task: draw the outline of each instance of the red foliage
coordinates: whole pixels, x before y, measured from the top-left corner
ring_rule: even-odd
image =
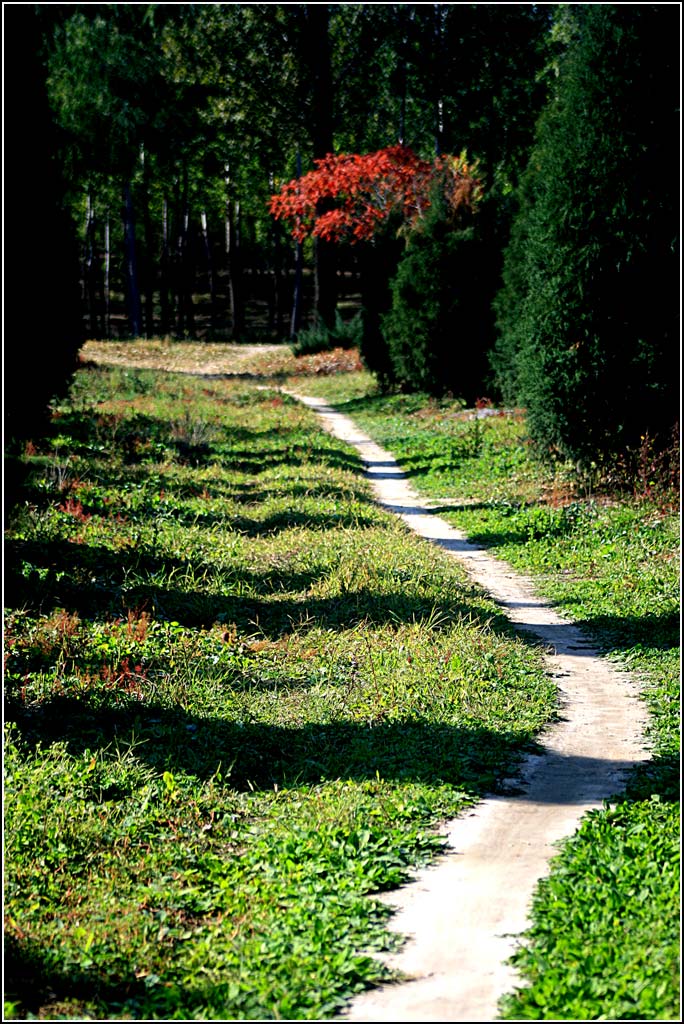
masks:
[[[58,506],[60,511],[63,511],[76,519],[80,522],[85,523],[91,519],[91,515],[86,513],[85,512],[81,501],[71,497],[68,497],[62,505]]]
[[[314,170],[283,185],[270,201],[270,211],[276,218],[290,221],[293,236],[300,242],[310,234],[332,242],[347,239],[353,242],[371,238],[379,226],[395,210],[400,211],[409,226],[414,226],[430,204],[430,194],[436,181],[440,182],[451,211],[473,207],[480,195],[481,185],[475,174],[476,167],[469,166],[464,155],[439,157],[431,163],[421,159],[406,147],[398,145],[362,156],[355,154],[328,155],[316,161]],[[332,199],[334,208],[328,208]]]

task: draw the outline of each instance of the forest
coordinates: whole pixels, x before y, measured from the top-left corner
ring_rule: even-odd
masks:
[[[354,343],[382,388],[453,394],[471,402],[484,395],[528,408],[531,435],[543,457],[574,459],[586,466],[634,447],[646,433],[668,446],[678,415],[678,10],[678,5],[288,4],[69,5],[6,5],[5,16],[15,72],[8,84],[7,139],[22,139],[24,161],[8,161],[7,229],[16,256],[8,275],[8,318],[18,326],[30,307],[37,336],[51,327],[34,385],[37,410],[69,369],[82,338],[166,337],[215,341],[290,341],[303,350]],[[320,163],[394,153],[413,163],[414,215],[407,216],[407,195],[372,163],[354,193],[358,222],[371,215],[371,229],[326,236],[316,228],[318,219],[342,216],[349,180],[320,181]],[[451,203],[444,190],[444,168],[462,161],[474,201]],[[24,434],[36,408],[8,397],[9,436]],[[282,201],[287,189],[308,194],[310,221]],[[43,168],[43,202],[35,204],[26,163]]]

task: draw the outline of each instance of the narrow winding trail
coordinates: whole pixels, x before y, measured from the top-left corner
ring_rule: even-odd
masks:
[[[355,447],[363,460],[379,503],[400,517],[416,533],[448,551],[463,564],[472,579],[486,589],[517,628],[544,644],[548,671],[558,681],[560,717],[541,737],[544,754],[528,756],[515,783],[517,795],[486,798],[468,815],[448,823],[447,853],[408,885],[388,895],[386,901],[397,910],[390,926],[410,938],[399,953],[386,957],[386,962],[406,975],[407,981],[374,990],[355,998],[344,1017],[356,1021],[495,1021],[498,999],[516,985],[515,975],[505,962],[515,947],[515,937],[526,928],[529,903],[537,881],[545,874],[557,840],[573,834],[583,814],[623,788],[625,771],[647,757],[642,738],[647,712],[633,681],[600,656],[581,631],[534,594],[531,582],[471,542],[428,509],[430,505],[419,498],[391,456],[357,428],[353,422],[319,399],[289,393],[318,413],[323,425],[335,436]]]

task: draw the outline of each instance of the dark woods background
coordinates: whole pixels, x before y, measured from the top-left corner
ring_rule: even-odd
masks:
[[[451,392],[470,401],[483,394],[526,405],[541,454],[592,459],[605,450],[628,446],[646,429],[664,436],[678,417],[677,239],[679,5],[273,4],[4,5],[5,73],[5,281],[6,437],[29,437],[51,396],[67,378],[82,339],[156,336],[243,341],[282,341],[313,328],[325,332],[365,307],[362,355],[383,386]],[[468,231],[449,232],[436,210],[418,245],[388,232],[364,248],[307,242],[299,249],[267,212],[268,195],[328,152],[370,152],[401,141],[424,156],[465,150],[479,161],[486,195]],[[439,287],[427,268],[440,266]],[[626,404],[645,413],[624,417]]]

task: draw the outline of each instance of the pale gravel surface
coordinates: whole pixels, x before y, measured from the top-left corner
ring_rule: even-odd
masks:
[[[81,351],[82,357],[104,365],[196,374],[204,376],[238,376],[252,371],[255,358],[267,356],[286,364],[293,361],[289,348],[281,344],[239,344],[227,343],[144,341],[91,341],[86,342]]]
[[[530,581],[474,544],[428,509],[429,504],[418,497],[389,453],[378,446],[351,421],[319,399],[293,395],[317,412],[328,431],[355,447],[363,459],[379,503],[399,516],[412,530],[456,556],[473,580],[484,587],[518,628],[544,643],[548,671],[556,680],[560,696],[560,720],[544,731],[541,741],[545,753],[528,757],[515,783],[519,795],[486,798],[466,816],[447,823],[447,852],[432,866],[420,872],[413,882],[385,897],[397,911],[390,924],[409,939],[400,951],[385,960],[409,979],[364,993],[352,1002],[343,1017],[355,1021],[495,1021],[500,997],[515,988],[516,978],[506,961],[516,946],[515,937],[525,930],[531,897],[538,880],[546,874],[555,843],[574,832],[583,814],[622,790],[626,771],[647,757],[642,740],[647,713],[634,682],[599,655],[581,631],[536,596]]]

